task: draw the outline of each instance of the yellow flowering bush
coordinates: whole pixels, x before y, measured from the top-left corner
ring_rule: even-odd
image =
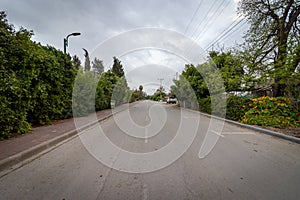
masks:
[[[249,107],[248,111],[247,111],[242,119],[242,123],[262,126],[264,127],[269,126],[277,128],[294,127],[300,127],[300,117],[296,110],[292,105],[290,100],[288,98],[282,97],[273,98],[264,96],[265,97],[254,98],[250,98],[251,102],[245,106]]]

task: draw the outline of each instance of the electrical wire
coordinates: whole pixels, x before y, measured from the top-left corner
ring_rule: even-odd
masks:
[[[211,12],[215,5],[217,1],[214,1],[213,3],[206,13],[205,16],[198,25],[191,36],[191,37],[195,37],[194,36],[198,30],[201,26],[204,20],[205,21],[208,17],[209,13]]]
[[[219,6],[215,13],[214,14],[210,19],[204,26],[196,38],[195,41],[198,41],[199,39],[203,34],[207,26],[209,26],[209,25],[214,23],[224,11],[226,7],[227,8],[230,4],[230,1],[227,1],[227,4],[223,5],[226,1],[224,0],[223,1]]]
[[[226,37],[226,39],[231,35],[242,27],[247,21],[246,22],[245,18],[243,18],[237,22],[235,21],[228,26],[228,27],[211,42],[204,48],[204,51],[206,51],[215,44],[225,39]],[[244,22],[243,23],[243,24],[240,23]]]
[[[203,2],[203,0],[200,0],[196,10],[195,11],[191,19],[186,28],[184,32],[184,36],[185,35],[187,31],[189,28],[189,27],[196,16],[196,15],[198,12]]]

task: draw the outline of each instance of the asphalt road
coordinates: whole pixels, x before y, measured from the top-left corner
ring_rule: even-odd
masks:
[[[222,133],[212,151],[204,158],[199,159],[199,151],[209,128],[210,119],[188,111],[181,110],[175,106],[145,101],[134,105],[128,110],[119,113],[95,126],[84,131],[77,137],[47,153],[18,169],[0,178],[0,199],[133,199],[249,199],[300,199],[300,145],[225,123]]]

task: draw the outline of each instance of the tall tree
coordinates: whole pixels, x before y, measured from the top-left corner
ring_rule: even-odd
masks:
[[[243,88],[241,88],[244,72],[240,59],[231,52],[232,51],[224,52],[210,51],[209,54],[211,58],[216,65],[216,66],[220,71],[222,78],[224,82],[225,90],[228,92],[235,91],[239,91]]]
[[[72,62],[74,66],[78,71],[81,65],[81,62],[78,56],[76,55],[75,54],[72,58]]]
[[[83,48],[83,49],[85,52],[84,57],[85,55],[85,66],[84,70],[86,71],[90,71],[91,67],[90,62],[89,54],[87,50]]]
[[[114,64],[113,62],[112,72],[119,77],[123,77],[124,75],[124,70],[120,60],[118,58],[114,57],[113,56]]]
[[[258,76],[267,76],[267,78],[274,80],[274,96],[283,96],[286,85],[285,83],[287,78],[291,76],[295,71],[299,63],[300,50],[299,46],[300,28],[300,4],[299,0],[241,0],[239,4],[239,13],[246,17],[246,18],[250,24],[250,28],[246,34],[245,56],[251,66],[250,69],[256,71]]]
[[[143,87],[141,84],[139,87],[139,99],[142,100],[144,98]]]
[[[93,69],[94,69],[98,72],[96,73],[102,74],[104,72],[104,68],[103,61],[95,57],[94,60],[93,62],[92,60],[92,65]]]
[[[143,87],[144,86],[140,85],[139,88],[140,93],[142,93],[143,89]]]

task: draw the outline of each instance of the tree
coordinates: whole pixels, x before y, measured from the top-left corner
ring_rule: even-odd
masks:
[[[142,92],[143,90],[143,86],[141,84],[139,87],[139,91]]]
[[[246,17],[246,18],[250,24],[250,28],[246,34],[246,42],[244,46],[244,59],[248,64],[250,69],[256,76],[274,80],[273,91],[274,89],[274,96],[283,96],[286,88],[286,82],[289,77],[292,76],[299,64],[300,50],[299,46],[300,40],[300,17],[300,5],[299,0],[251,0],[241,0],[239,4],[239,13]]]
[[[241,86],[243,78],[244,72],[241,62],[238,57],[233,55],[232,51],[224,52],[211,51],[209,54],[212,60],[216,65],[216,67],[220,70],[221,74],[224,84],[226,92],[235,91],[239,91],[242,89]]]
[[[205,63],[200,65],[199,64],[196,68],[194,65],[186,65],[185,69],[182,73],[182,78],[180,75],[180,79],[186,79],[183,82],[189,81],[188,82],[194,91],[198,99],[205,98],[209,96],[210,94],[206,84],[202,76],[199,72],[201,68],[206,68]],[[185,83],[184,85],[186,85]],[[184,90],[183,91],[184,93]]]
[[[88,55],[85,59],[85,71],[90,71],[91,67],[90,63],[90,59]]]
[[[142,97],[143,91],[143,86],[141,85],[140,84],[139,89],[140,97]]]
[[[120,60],[118,58],[114,57],[113,56],[114,64],[113,62],[112,72],[119,77],[123,77],[124,76],[124,72],[123,67]]]
[[[166,95],[166,93],[160,88],[158,89],[157,90],[151,97],[151,99],[155,101],[159,101],[163,99]]]
[[[95,57],[94,60],[93,62],[92,60],[92,68],[96,70],[97,73],[102,74],[104,72],[104,68],[103,61]]]
[[[74,55],[72,59],[72,62],[75,68],[75,69],[79,70],[80,66],[81,66],[81,62],[78,56]]]
[[[90,62],[89,54],[87,50],[83,48],[84,52],[85,50],[85,56],[84,54],[85,58],[85,66],[84,70],[86,71],[90,71],[91,67]]]
[[[25,133],[29,131],[32,124],[43,124],[48,123],[52,120],[63,119],[72,115],[72,93],[77,71],[71,61],[71,57],[56,49],[50,46],[44,46],[31,40],[31,36],[33,35],[33,31],[29,31],[23,28],[16,30],[8,23],[5,12],[0,12],[0,95],[0,140],[11,137],[11,133]]]

